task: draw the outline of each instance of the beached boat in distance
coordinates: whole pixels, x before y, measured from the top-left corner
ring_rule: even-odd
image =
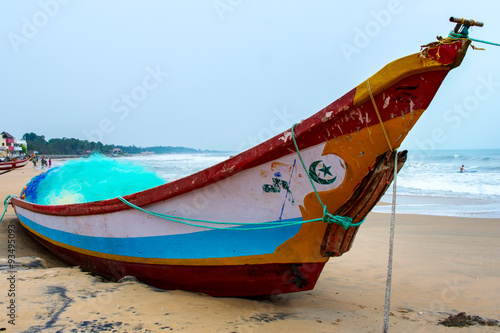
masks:
[[[265,295],[309,290],[313,288],[325,264],[330,257],[340,256],[351,248],[359,225],[385,192],[394,177],[394,164],[400,169],[406,158],[406,152],[395,152],[430,103],[448,72],[460,64],[470,43],[469,38],[445,38],[425,46],[421,51],[392,62],[330,105],[286,131],[225,161],[194,174],[151,189],[114,199],[88,203],[64,205],[38,205],[13,197],[12,202],[20,222],[34,238],[64,260],[81,268],[114,280],[130,274],[145,283],[165,289],[178,289],[205,293],[216,296],[242,296]],[[228,224],[213,224],[213,220]]]
[[[27,157],[22,159],[20,158],[15,159],[3,162],[0,162],[0,171],[12,170],[13,169],[20,168],[24,166],[28,163],[29,159],[29,157]]]

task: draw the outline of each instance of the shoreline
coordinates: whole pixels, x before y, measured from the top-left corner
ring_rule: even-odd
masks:
[[[8,323],[6,311],[0,312],[0,328],[6,328],[7,333],[21,330],[36,331],[98,331],[109,330],[141,332],[171,331],[206,332],[346,331],[378,332],[382,329],[389,235],[390,215],[385,213],[370,213],[358,233],[352,249],[341,257],[331,259],[326,265],[315,288],[310,291],[252,299],[234,298],[216,298],[201,294],[182,291],[163,291],[129,279],[120,283],[108,282],[66,264],[33,240],[17,222],[13,209],[10,206],[0,226],[0,258],[7,258],[8,251],[6,246],[10,225],[15,225],[16,258],[29,264],[45,268],[18,267],[15,274],[16,306],[15,327]],[[396,223],[391,304],[390,328],[395,331],[417,331],[450,332],[450,328],[436,324],[440,320],[460,312],[500,321],[497,311],[500,307],[500,219],[479,219],[396,214]],[[0,196],[19,192],[24,184],[37,174],[46,171],[28,166],[1,176]],[[0,304],[7,307],[8,271],[0,271]],[[499,328],[475,325],[467,328],[467,332],[496,332]]]
[[[396,213],[401,214],[446,217],[489,219],[487,218],[500,219],[500,198],[478,198],[442,196],[420,195],[398,194],[396,200]],[[391,213],[390,207],[386,206],[391,206],[392,198],[385,194],[372,212],[383,213]]]

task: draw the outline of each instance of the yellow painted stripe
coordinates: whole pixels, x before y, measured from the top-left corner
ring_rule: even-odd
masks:
[[[415,74],[439,70],[450,70],[449,66],[445,66],[433,60],[420,57],[420,53],[417,53],[401,58],[388,64],[372,76],[358,85],[356,89],[355,97],[353,102],[354,106],[358,106],[365,102],[369,99],[369,93],[367,87],[367,80],[369,81],[372,93],[375,96],[394,84],[407,77]]]

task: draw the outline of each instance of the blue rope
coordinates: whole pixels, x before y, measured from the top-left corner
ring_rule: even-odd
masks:
[[[271,222],[265,222],[266,226],[262,227],[234,228],[218,227],[203,225],[196,223],[191,223],[194,222],[207,223],[211,224],[220,225],[243,225],[250,226],[257,223],[242,222],[218,222],[199,219],[193,219],[175,216],[159,213],[149,211],[135,205],[129,202],[125,199],[121,197],[116,197],[130,207],[149,214],[154,216],[168,220],[174,222],[196,227],[218,230],[250,231],[270,229],[299,225],[314,222],[321,221],[324,219],[320,218],[302,221],[295,221],[285,222],[281,221]],[[260,225],[263,223],[258,223]]]
[[[500,44],[492,42],[482,40],[468,37],[468,35],[464,34],[459,34],[452,32],[450,32],[449,37],[454,38],[467,38],[473,41],[478,42],[495,46],[500,46]]]
[[[495,46],[500,46],[500,44],[492,42],[481,40],[473,38],[468,38],[471,39],[473,41],[487,44]]]
[[[363,220],[357,223],[352,223],[353,218],[343,216],[335,215],[330,214],[327,210],[326,206],[324,206],[323,215],[322,221],[329,224],[333,223],[341,226],[345,228],[343,229],[347,229],[350,227],[356,227],[360,225],[365,221]]]
[[[0,218],[0,222],[2,221],[5,214],[12,198],[17,196],[13,195],[8,195],[4,200],[4,210]]]
[[[265,222],[266,226],[239,228],[216,227],[198,224],[192,222],[206,223],[218,225],[241,225],[250,226],[256,224],[249,222],[218,222],[199,219],[192,219],[175,216],[149,211],[142,208],[131,203],[122,197],[116,197],[121,201],[130,207],[151,215],[174,222],[196,227],[218,230],[252,231],[271,229],[300,225],[308,223],[322,221],[326,223],[332,223],[340,225],[346,229],[350,227],[355,227],[361,225],[364,221],[364,220],[358,223],[352,223],[352,219],[353,218],[333,215],[327,212],[326,207],[324,207],[324,216],[321,218],[299,221],[295,221],[285,222],[281,221],[271,222]]]

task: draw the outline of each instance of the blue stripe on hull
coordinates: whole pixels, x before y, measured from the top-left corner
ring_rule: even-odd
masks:
[[[117,238],[85,236],[48,228],[39,224],[21,215],[17,214],[21,221],[28,227],[46,237],[55,241],[79,248],[100,253],[125,256],[145,258],[192,259],[232,257],[268,254],[273,253],[278,246],[295,235],[300,229],[300,225],[271,229],[249,231],[215,230],[209,230],[186,234],[143,237]],[[299,221],[303,219],[298,218],[282,221]]]

